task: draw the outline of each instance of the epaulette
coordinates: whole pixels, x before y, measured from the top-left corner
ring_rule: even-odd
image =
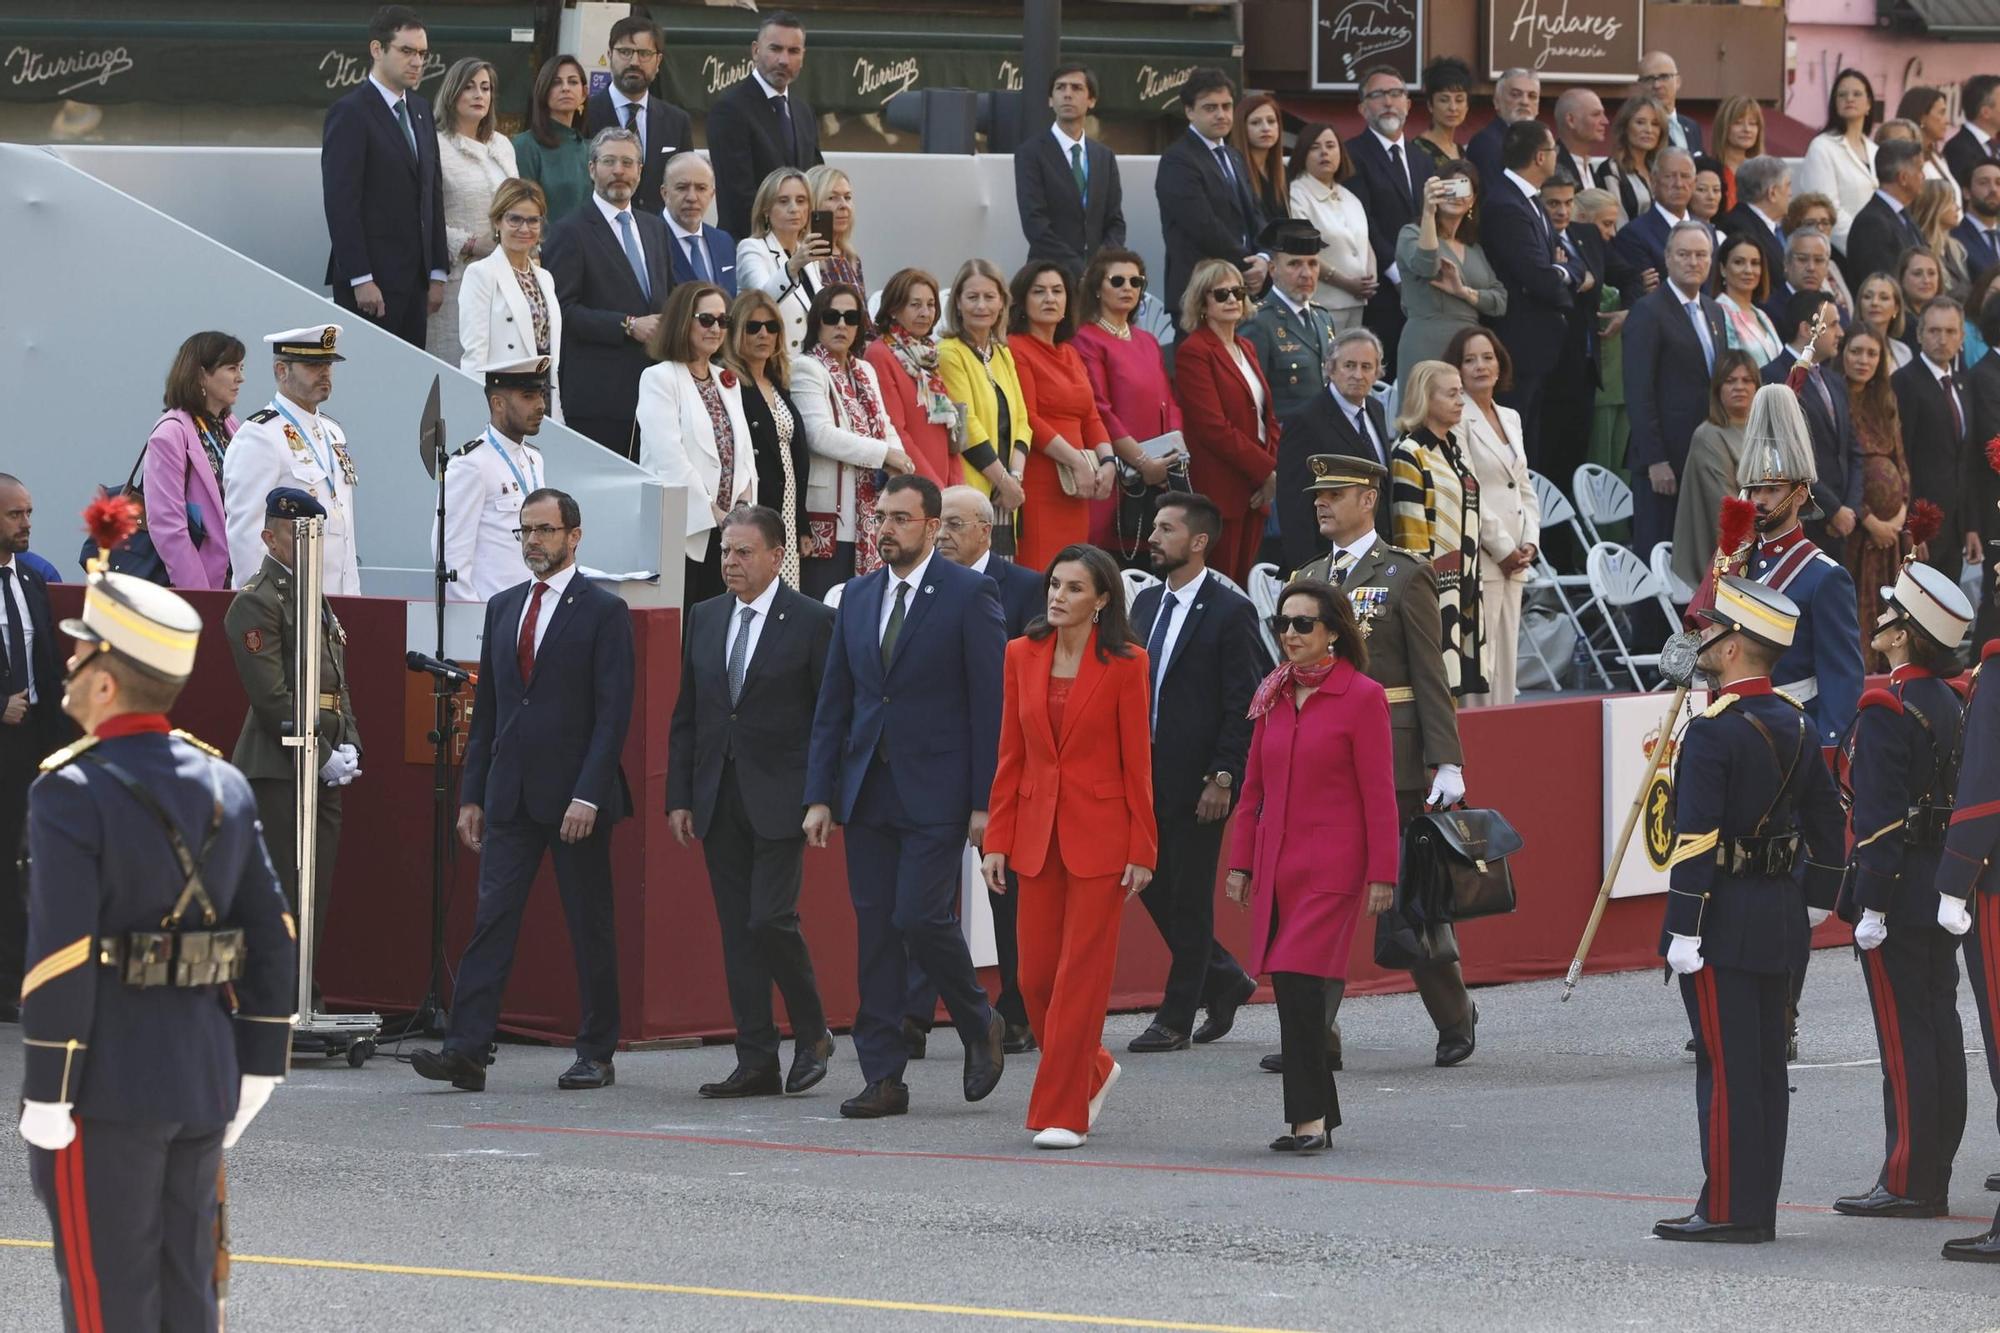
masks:
[[[46,757],[39,766],[41,772],[50,772],[61,768],[72,762],[79,756],[100,742],[96,735],[87,735],[59,749]]]
[[[1430,559],[1425,553],[1384,543],[1388,550],[1413,558],[1423,560]]]
[[[337,420],[324,412],[321,412],[317,414],[320,421],[325,424],[333,426],[337,428],[344,429]]]
[[[173,737],[191,745],[211,757],[220,759],[225,757],[218,749],[187,731],[179,729],[174,729],[169,733]]]
[[[1889,690],[1880,686],[1865,691],[1858,700],[1857,709],[1865,709],[1871,707],[1885,707],[1900,715],[1904,711],[1901,699]]]
[[[1719,717],[1737,702],[1742,697],[1734,693],[1725,693],[1720,696],[1705,709],[1701,715],[1705,718],[1712,718]]]
[[[1801,712],[1805,711],[1805,706],[1803,702],[1782,690],[1774,688],[1770,693]]]
[[[259,588],[264,577],[264,570],[260,568],[257,572],[252,575],[239,590],[239,592],[249,592]]]
[[[251,423],[263,424],[278,419],[279,415],[274,408],[266,407],[250,415],[246,420],[246,424]]]
[[[462,445],[451,453],[453,457],[464,457],[483,445],[486,441],[486,437],[482,435]]]

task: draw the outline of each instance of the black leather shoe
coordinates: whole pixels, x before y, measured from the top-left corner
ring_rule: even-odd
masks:
[[[1976,1236],[1947,1240],[1942,1247],[1941,1256],[1947,1260],[1983,1263],[2000,1263],[2000,1232],[1988,1232]]]
[[[1902,1218],[1935,1218],[1944,1216],[1947,1210],[1945,1200],[1923,1200],[1896,1195],[1879,1184],[1866,1195],[1837,1198],[1833,1205],[1835,1211],[1848,1216]]]
[[[1190,1039],[1188,1035],[1178,1032],[1154,1022],[1143,1032],[1128,1043],[1128,1051],[1135,1053],[1157,1053],[1187,1050],[1190,1046]]]
[[[1986,1177],[1984,1188],[1989,1191],[1993,1191],[2000,1192],[2000,1173],[1994,1173]]]
[[[1436,1067],[1451,1067],[1462,1063],[1474,1053],[1476,1042],[1476,1031],[1479,1015],[1476,1005],[1472,1005],[1462,1027],[1442,1035],[1437,1046],[1435,1061]]]
[[[580,1057],[558,1078],[557,1085],[560,1090],[590,1090],[608,1087],[615,1083],[615,1071],[611,1061],[597,1061]]]
[[[1714,1223],[1696,1213],[1685,1217],[1661,1220],[1654,1225],[1653,1234],[1659,1238],[1676,1241],[1746,1244],[1773,1242],[1775,1238],[1775,1227],[1728,1223]]]
[[[978,1102],[990,1095],[1000,1080],[1004,1068],[1006,1023],[999,1013],[993,1012],[990,1017],[985,1041],[966,1045],[963,1075],[963,1091],[967,1102]]]
[[[1032,1052],[1039,1049],[1037,1041],[1028,1025],[1024,1024],[1019,1025],[1007,1024],[1003,1044],[1004,1053],[1011,1055]]]
[[[1260,1069],[1266,1072],[1277,1074],[1283,1074],[1284,1064],[1282,1052],[1273,1052],[1261,1058],[1259,1062]]]
[[[1256,981],[1246,975],[1235,992],[1230,997],[1207,1006],[1207,1019],[1195,1029],[1191,1039],[1195,1044],[1206,1044],[1222,1038],[1232,1029],[1239,1009],[1252,998],[1256,989]]]
[[[483,1067],[462,1054],[446,1049],[434,1051],[419,1049],[411,1054],[411,1067],[423,1078],[435,1081],[447,1081],[460,1090],[481,1093],[485,1087],[486,1075]]]
[[[1315,1134],[1290,1134],[1282,1135],[1272,1141],[1269,1146],[1272,1151],[1288,1153],[1316,1153],[1331,1147],[1331,1132],[1324,1130]]]
[[[818,1040],[810,1043],[795,1043],[794,1059],[783,1089],[789,1094],[803,1093],[815,1086],[825,1078],[835,1047],[831,1034],[823,1031]]]
[[[778,1095],[782,1092],[777,1069],[753,1070],[738,1066],[725,1080],[699,1085],[698,1096],[711,1099],[730,1099]]]
[[[899,1081],[881,1080],[867,1085],[863,1092],[841,1103],[840,1113],[844,1118],[868,1119],[907,1114],[909,1102],[907,1085]]]
[[[909,1060],[922,1060],[926,1058],[928,1029],[912,1018],[905,1017],[902,1024],[901,1035]]]

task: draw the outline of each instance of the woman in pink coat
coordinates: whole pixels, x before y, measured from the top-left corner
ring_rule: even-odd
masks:
[[[1351,942],[1364,909],[1371,914],[1389,907],[1397,872],[1398,827],[1388,706],[1384,688],[1365,675],[1366,648],[1347,598],[1324,581],[1299,579],[1284,589],[1273,625],[1287,659],[1260,684],[1249,710],[1255,722],[1238,818],[1233,831],[1227,893],[1252,912],[1251,972],[1271,975],[1279,1016],[1284,1064],[1285,1115],[1291,1129],[1269,1145],[1277,1152],[1315,1152],[1330,1146],[1330,1130],[1342,1122],[1325,1040],[1326,980],[1345,979]]]
[[[231,411],[244,381],[245,344],[227,333],[208,331],[192,335],[180,347],[167,377],[162,414],[153,429],[143,456],[143,487],[148,531],[175,589],[228,589],[229,549],[222,483],[223,457],[239,423]],[[264,496],[240,498],[262,510]]]

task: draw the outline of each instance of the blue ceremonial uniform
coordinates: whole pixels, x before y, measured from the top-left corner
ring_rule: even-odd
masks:
[[[1818,744],[1824,748],[1839,746],[1854,718],[1864,675],[1856,591],[1850,574],[1795,527],[1790,533],[1757,544],[1748,561],[1747,576],[1789,597],[1801,609],[1793,642],[1772,671],[1775,686],[1799,701],[1813,724]]]
[[[1660,952],[1666,954],[1672,935],[1700,936],[1704,967],[1678,979],[1695,1038],[1698,1113],[1705,1181],[1696,1212],[1711,1223],[1774,1227],[1788,1121],[1786,1034],[1789,975],[1808,945],[1807,906],[1831,909],[1840,883],[1846,830],[1834,786],[1799,707],[1759,679],[1738,681],[1684,731],[1675,778],[1676,834]],[[1786,841],[1802,838],[1806,849],[1796,870],[1744,863],[1739,853],[1782,854]]]
[[[1937,893],[1966,900],[1975,921],[1972,929],[1962,938],[1967,973],[1977,1003],[1990,1080],[2000,1092],[2000,938],[2000,688],[1979,689],[1985,666],[2000,656],[2000,638],[1985,644],[1980,669],[1974,671],[1964,716],[1962,754],[1958,772],[1954,806],[1935,882]]]

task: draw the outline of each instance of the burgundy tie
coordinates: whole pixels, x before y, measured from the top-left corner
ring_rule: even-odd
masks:
[[[1951,406],[1956,435],[1961,441],[1965,436],[1965,422],[1961,405],[1957,395],[1953,373],[1947,373],[1942,377],[1941,382]]]
[[[548,587],[546,582],[536,581],[526,614],[523,619],[517,644],[517,661],[521,677],[524,683],[532,678],[535,660],[535,643],[541,600]]]

